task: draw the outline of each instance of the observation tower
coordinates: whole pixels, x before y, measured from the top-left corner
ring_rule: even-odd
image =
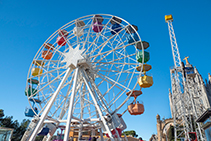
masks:
[[[184,58],[185,64],[181,61],[179,50],[176,39],[172,22],[174,21],[172,15],[166,15],[165,20],[168,25],[168,27],[170,38],[172,53],[174,62],[174,66],[170,69],[171,83],[171,91],[169,91],[169,96],[172,116],[174,121],[174,137],[175,141],[178,139],[183,139],[188,140],[191,138],[196,138],[199,140],[204,141],[206,140],[203,129],[202,129],[200,124],[196,123],[196,119],[210,106],[205,86],[202,78],[197,69],[190,64],[188,60],[189,56]]]

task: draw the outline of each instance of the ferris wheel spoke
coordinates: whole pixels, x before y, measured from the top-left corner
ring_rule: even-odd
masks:
[[[41,102],[46,104],[44,106],[40,108],[40,113],[42,113],[48,104],[50,102],[46,100],[49,99],[51,95],[48,95],[50,96],[46,98]]]
[[[54,48],[55,55],[56,54],[60,55],[64,53],[58,49],[62,48],[61,47],[60,45],[58,48]]]
[[[99,62],[100,63],[96,63],[99,64],[95,66],[95,70],[97,71],[108,72],[114,72],[121,73],[119,72],[128,73],[133,73],[133,72],[137,74],[140,74],[140,72],[134,72],[133,69],[135,69],[137,67],[137,63],[136,66],[131,65],[133,64],[129,65],[131,63],[127,63],[124,65],[124,63],[119,63],[117,62],[108,64]],[[123,66],[124,66],[124,70],[125,69],[124,71],[120,71]]]
[[[111,39],[113,39],[114,36],[112,36],[103,43],[96,48],[87,55],[90,55],[98,49],[102,48],[104,48],[108,43]],[[117,34],[118,34],[118,33],[117,32]],[[93,45],[93,44],[92,43],[92,45]],[[103,49],[101,49],[101,50],[102,50]],[[86,53],[86,52],[85,51],[85,53]]]
[[[102,33],[106,28],[108,24],[108,22],[103,28],[101,32],[97,35],[92,44],[89,46],[90,47],[86,49],[88,50],[83,53],[87,53],[87,52],[89,49],[90,48],[91,48],[96,41],[98,38],[99,40],[99,38],[102,34]],[[90,27],[91,29],[91,26]],[[88,55],[89,55],[90,54],[88,54]]]
[[[98,68],[100,69],[96,69],[94,70],[104,72],[108,72],[117,73],[115,74],[110,76],[114,76],[115,75],[115,76],[121,73],[130,74],[135,73],[136,74],[140,74],[140,72],[131,72],[130,70],[134,69],[133,68],[126,70],[122,71],[114,70],[102,70],[102,68]]]
[[[94,88],[97,93],[98,98],[103,105],[104,108],[107,112],[108,110],[107,106],[108,108],[108,104],[106,100],[102,94],[93,80],[93,79],[88,80],[91,81],[91,84],[93,88]]]
[[[67,99],[68,98],[64,98],[60,103],[60,104],[55,107],[57,107],[53,113],[52,112],[52,117],[56,114],[59,109],[63,109],[61,108],[64,104],[65,106],[65,103]]]
[[[72,86],[73,78],[70,84],[69,83],[70,86],[65,97],[66,101],[68,98],[68,94],[69,96],[72,91],[72,88],[70,91],[71,84]],[[64,114],[65,111],[61,111],[60,116],[60,118],[63,118]],[[81,83],[77,86],[76,91],[78,91],[80,89],[81,85]],[[69,101],[67,101],[66,107],[69,107]],[[77,102],[77,97],[76,100]],[[77,103],[76,101],[75,103]],[[66,110],[67,110],[67,109],[66,108]]]
[[[107,41],[110,42],[111,46],[110,47],[112,49],[115,48],[115,46],[113,46],[114,41],[117,41],[116,39],[117,39],[117,37],[119,37],[118,39],[120,39],[120,41],[118,41],[118,43],[121,43],[120,41],[122,41],[123,44],[125,41],[122,41],[122,39],[120,38],[120,35],[122,31],[125,30],[125,28],[122,28],[123,29],[118,32],[118,33],[113,36],[109,38],[103,35],[102,35],[104,38],[107,39],[105,42],[107,42]],[[122,36],[124,36],[125,35],[125,31],[124,34]],[[113,39],[113,41],[111,41]],[[118,44],[116,46],[118,45]],[[109,46],[108,47],[109,47]]]
[[[66,102],[68,98],[68,94],[69,95],[71,91],[70,90],[72,82],[72,80],[69,85],[68,89],[65,96],[64,96],[62,101],[56,110],[53,114],[53,116],[56,112],[61,106],[63,103],[63,108],[60,110],[62,110],[59,115],[59,120],[63,118],[61,117],[65,116],[63,115],[64,113]]]
[[[41,77],[47,74],[49,74],[53,72],[64,68],[64,66],[60,67],[59,67],[55,69],[47,71],[41,74],[35,76],[29,77],[32,79],[37,77]]]
[[[116,76],[115,80],[118,81],[119,81],[119,79],[121,75],[120,76],[121,73],[117,73],[119,74],[116,74]],[[111,90],[116,84],[115,82],[110,88]],[[104,95],[108,93],[109,91],[108,92],[109,89],[105,92],[105,94]],[[121,70],[121,72],[123,72],[122,71],[124,67],[124,64]],[[109,78],[110,78],[110,77],[109,76]]]
[[[84,82],[85,82],[88,89],[90,93],[95,104],[95,106],[99,114],[102,121],[103,122],[106,129],[109,133],[109,134],[111,138],[111,133],[107,124],[106,125],[106,121],[100,108],[98,104],[92,91],[90,87],[89,86],[88,82],[87,81],[87,77],[86,77],[84,72],[82,70],[83,78]]]
[[[91,30],[92,21],[88,21],[91,22],[91,24],[86,28],[88,28],[88,32],[86,36],[86,38],[83,45],[82,49],[84,49],[87,42],[88,43],[95,43],[93,42],[88,41],[91,39],[89,38],[91,34],[90,35],[91,31]],[[89,50],[89,48],[86,49]],[[91,46],[90,44],[89,46]]]
[[[72,83],[72,81],[71,81],[69,86],[65,97],[64,96],[64,100],[65,100],[61,111],[59,115],[59,119],[60,121],[63,117],[67,109],[66,106],[67,108],[69,103],[68,100],[68,95],[72,92],[70,90]],[[67,103],[66,104],[66,102],[67,102]]]
[[[99,72],[97,71],[103,72],[107,72],[106,74],[110,77],[115,76],[122,73],[129,74],[131,73],[140,74],[140,72],[135,72],[133,71],[135,67],[128,68],[124,67],[128,65],[124,65],[118,66],[116,68],[116,66],[112,64],[111,67],[109,64],[106,68],[106,65],[101,66],[103,65],[101,65],[97,67],[95,67],[95,71],[92,71],[92,73]],[[113,75],[109,75],[108,71],[109,72],[114,73]],[[124,69],[124,70],[121,69],[125,68]]]
[[[116,55],[119,56],[117,58],[119,59],[114,59],[110,61],[111,60],[106,60],[107,62],[112,64],[113,63],[120,63],[122,62],[118,62],[116,61],[120,61],[126,58],[131,60],[131,61],[135,62],[137,61],[132,58],[131,57],[131,56],[135,56],[136,54],[135,52],[134,54],[126,55],[121,54],[121,56]],[[107,54],[103,56],[100,60],[98,60],[98,63],[102,63],[100,61],[102,61],[105,57],[109,55],[111,53],[107,53]],[[92,63],[93,63],[93,62],[92,61]],[[124,63],[123,62],[123,64],[124,64]],[[137,64],[137,63],[136,62],[136,64]]]
[[[123,63],[121,62],[119,62],[119,61],[127,58],[134,62],[135,62],[137,61],[130,57],[137,55],[135,54],[137,53],[133,53],[133,54],[122,56],[124,57],[120,57],[117,59],[111,60],[107,60],[107,63],[110,64],[116,64],[114,63],[119,64]],[[131,65],[129,64],[133,65],[137,65],[139,63],[124,63],[122,64],[126,64]],[[102,63],[107,64],[104,62],[91,62],[97,64],[97,63],[101,64]]]
[[[109,84],[114,85],[115,84],[118,84],[114,86],[117,87],[118,89],[120,89],[120,90],[124,90],[123,88],[124,88],[129,91],[132,89],[128,88],[123,85],[115,81],[116,81],[98,72],[97,75],[99,77],[109,83]],[[121,86],[121,87],[118,86]],[[122,88],[121,87],[122,87]]]
[[[105,60],[107,56],[114,52],[114,50],[110,50],[110,51],[106,53],[108,54],[102,55],[101,54],[101,58],[97,61],[99,62],[103,60],[104,58]],[[95,60],[98,56],[95,57],[95,59],[94,57],[92,61],[96,61]],[[101,52],[103,48],[100,50],[101,51],[97,53],[101,53]]]
[[[95,52],[96,50],[101,48],[101,51],[109,42],[114,36],[111,37],[106,41],[104,43],[97,47],[97,48],[94,49],[92,52],[91,52],[88,55],[92,54],[93,52]],[[95,57],[98,56],[99,54],[95,55],[91,57]],[[123,43],[120,44],[119,46],[121,46]],[[107,52],[105,52],[106,54]],[[100,54],[101,56],[102,54]],[[110,52],[110,51],[107,51]],[[98,53],[99,53],[99,52]]]
[[[43,95],[45,94],[42,95],[43,97],[42,96],[43,100],[42,98],[42,103],[47,103],[48,99],[49,100],[53,93],[49,93],[47,96],[47,94]]]
[[[111,108],[116,102],[116,101],[120,99],[123,94],[125,94],[124,90],[123,92],[119,92],[109,103],[109,108]]]
[[[124,94],[125,92],[120,91],[118,94],[116,94],[116,96],[109,103],[110,106],[112,106],[122,96],[122,94]],[[134,76],[132,76],[129,78],[129,83],[128,84],[130,84],[130,82],[132,79],[131,78]],[[125,81],[125,85],[127,81]],[[112,101],[113,103],[111,103]],[[129,87],[129,86],[126,86]],[[122,93],[121,92],[122,92]],[[121,94],[120,93],[121,93]],[[118,97],[117,97],[118,96]]]
[[[108,39],[111,45],[109,46],[108,44],[108,47],[112,48],[111,49],[121,46],[121,44],[124,44],[125,42],[124,40],[123,42],[120,36],[120,34],[116,34],[114,39],[112,40],[114,41],[109,40],[106,36],[103,36],[105,39],[106,37],[107,41]],[[118,39],[120,39],[120,41],[116,40],[117,38],[118,36],[119,38]],[[118,43],[116,44],[113,43],[116,41],[118,41]],[[123,36],[126,34],[124,33],[122,36]],[[120,46],[119,44],[120,42]],[[116,53],[115,51],[114,53]],[[123,49],[124,49],[124,48],[123,47]],[[118,55],[117,54],[117,56],[118,56]]]
[[[98,56],[102,56],[100,55],[106,54],[110,52],[111,52],[111,50],[107,51],[106,51],[102,53],[100,53],[96,55],[91,56],[90,58],[96,58]],[[128,47],[130,45],[124,45],[126,46],[122,46],[114,49],[112,51],[115,51],[122,48]]]
[[[114,70],[114,72],[118,72],[120,71],[116,71],[120,68],[118,67],[122,67],[122,65],[129,66],[127,70],[124,70],[128,72],[126,73],[130,73],[129,69],[130,70],[131,70],[137,67],[138,64],[136,63],[129,63],[115,62],[109,62],[111,63],[107,62],[95,62],[99,64],[100,65],[96,65],[95,69],[98,70],[100,70],[100,68],[104,67],[104,65],[109,65],[107,66],[112,65],[114,66],[116,70]],[[103,71],[104,71],[106,70],[101,70]]]
[[[101,105],[108,113],[107,107],[99,96],[100,94],[100,92],[97,87],[94,86],[96,86],[93,82],[92,84],[92,79],[89,79],[85,71],[84,70],[84,73],[82,69],[83,78],[85,79],[84,76],[85,78],[86,76],[86,80],[83,80],[87,82],[85,82],[88,89],[89,89],[89,93],[92,94],[90,93],[94,94],[91,96],[93,97],[94,95],[95,99],[99,105]],[[97,93],[97,95],[95,91],[99,92]],[[87,84],[90,83],[90,85]],[[93,98],[92,99],[93,101]]]
[[[89,101],[91,100],[85,98],[84,100],[89,104],[93,105],[94,107],[93,101]]]
[[[49,82],[47,83],[49,84],[47,84],[38,90],[37,91],[33,96],[40,92],[44,89],[55,81],[67,72],[65,71],[59,75],[55,78]],[[72,70],[71,69],[71,71],[72,71]]]
[[[84,49],[87,41],[87,39],[89,43],[89,37],[91,30],[91,28],[89,28],[88,31],[88,33],[84,42],[82,49]],[[91,26],[90,25],[90,27],[91,27]]]

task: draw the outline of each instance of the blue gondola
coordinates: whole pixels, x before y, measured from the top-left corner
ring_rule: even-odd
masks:
[[[119,32],[122,28],[120,24],[115,23],[115,24],[112,25],[111,28],[112,29],[111,34],[114,35]]]
[[[32,107],[34,108],[34,111],[30,108],[27,107],[25,110],[25,116],[29,117],[33,117],[34,115],[38,114],[38,109],[35,107],[34,106],[35,102],[39,104],[41,101],[38,99],[31,98],[29,99],[32,103]]]
[[[130,33],[132,34],[128,34],[126,38],[126,39],[129,44],[133,43],[140,40],[139,39],[139,38],[137,34],[135,33]]]
[[[41,132],[36,135],[41,136],[46,136],[49,132],[49,128],[45,127],[44,127]]]
[[[36,113],[37,114],[38,114],[38,110],[34,109],[34,111],[30,108],[26,108],[25,111],[25,116],[29,117],[33,117],[35,114]],[[35,111],[35,113],[33,112]]]

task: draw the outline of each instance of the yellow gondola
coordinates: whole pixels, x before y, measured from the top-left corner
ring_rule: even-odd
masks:
[[[43,70],[39,68],[33,68],[31,72],[33,76],[36,76],[42,74]]]
[[[33,64],[35,64],[37,66],[44,66],[45,63],[41,60],[33,60]]]
[[[138,80],[139,86],[145,88],[151,87],[153,84],[153,78],[151,76],[147,76],[145,73],[143,77],[142,75]]]

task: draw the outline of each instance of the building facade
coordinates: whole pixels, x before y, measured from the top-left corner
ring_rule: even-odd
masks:
[[[197,99],[194,106],[197,113],[196,118],[200,117],[204,112],[204,109],[207,109],[211,107],[211,76],[209,73],[208,76],[208,80],[205,79],[205,83],[202,77],[199,73],[195,66],[194,68],[194,78],[190,78],[192,79],[189,81],[189,79],[185,79],[190,82],[187,82],[188,83],[190,84],[187,84],[193,88],[188,88],[191,89],[194,91],[193,96],[194,99],[200,98],[198,101]],[[173,118],[165,119],[160,120],[160,115],[158,115],[156,116],[157,122],[157,141],[166,141],[170,140],[171,136],[173,136],[169,134],[173,134],[175,133],[172,133],[174,124],[174,122]],[[172,118],[173,116],[173,106],[177,107],[177,105],[174,105],[172,102],[172,94],[170,90],[169,91],[169,95],[170,107]],[[182,115],[180,111],[178,109],[177,113],[178,115]],[[175,121],[176,124],[180,122],[181,121]],[[193,120],[196,121],[196,119]],[[187,63],[186,64],[187,66]]]

